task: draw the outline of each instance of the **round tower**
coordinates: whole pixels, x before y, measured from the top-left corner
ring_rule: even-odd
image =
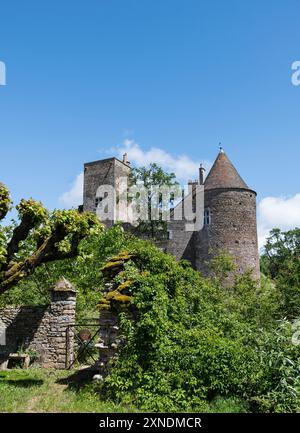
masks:
[[[209,272],[206,262],[215,254],[219,251],[224,251],[230,254],[233,258],[237,267],[237,271],[241,273],[249,269],[253,269],[253,277],[258,280],[260,275],[257,234],[256,209],[256,192],[250,189],[241,177],[229,159],[221,147],[221,149],[204,183],[204,225],[202,230],[195,234],[195,267],[207,275]]]

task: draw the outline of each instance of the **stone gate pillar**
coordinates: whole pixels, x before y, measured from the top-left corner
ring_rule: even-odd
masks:
[[[51,302],[49,312],[48,351],[48,359],[44,361],[44,367],[62,369],[66,368],[69,362],[73,360],[74,334],[74,327],[69,325],[75,325],[76,292],[76,291],[72,284],[63,278],[56,283],[51,292]]]

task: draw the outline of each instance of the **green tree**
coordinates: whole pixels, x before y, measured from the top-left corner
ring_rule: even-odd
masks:
[[[284,232],[276,228],[271,231],[266,243],[264,254],[262,255],[261,262],[262,271],[273,279],[282,294],[283,300],[283,313],[291,318],[298,317],[300,313],[300,229],[296,228],[292,230]]]
[[[169,210],[164,207],[163,198],[161,193],[156,197],[155,187],[175,187],[178,191],[179,184],[176,180],[175,174],[166,172],[155,163],[151,163],[148,167],[133,168],[130,177],[130,185],[140,185],[145,187],[148,192],[144,204],[147,208],[148,218],[145,222],[140,220],[136,230],[137,234],[144,234],[147,236],[152,238],[164,236],[166,235],[167,227],[166,221],[164,219],[164,213]],[[158,219],[153,219],[152,215],[156,210],[158,214]],[[167,204],[167,208],[172,202],[172,195]]]
[[[16,207],[19,223],[12,226],[0,226],[0,294],[15,286],[19,281],[28,276],[41,264],[78,256],[79,243],[93,231],[101,232],[104,228],[95,215],[88,213],[80,213],[75,210],[57,210],[51,213],[46,210],[41,203],[30,198],[26,200],[22,199]],[[0,220],[4,219],[11,207],[12,203],[8,189],[0,183]]]
[[[295,410],[298,394],[291,399],[286,395],[269,395],[278,380],[284,380],[287,371],[278,371],[271,375],[268,371],[268,349],[270,339],[275,342],[276,310],[278,294],[274,285],[269,285],[264,278],[259,287],[249,273],[238,276],[230,287],[222,285],[223,277],[231,268],[228,257],[215,258],[214,263],[217,275],[209,279],[203,277],[185,261],[176,262],[175,258],[160,251],[148,242],[137,240],[123,243],[129,259],[121,266],[117,275],[112,263],[120,263],[126,252],[109,261],[102,271],[106,273],[112,268],[111,280],[119,287],[126,287],[131,300],[129,305],[138,308],[137,321],[127,320],[125,313],[120,315],[121,328],[126,337],[126,345],[121,349],[119,358],[112,364],[111,372],[101,386],[101,395],[125,403],[133,403],[142,410],[165,411],[207,410],[216,399],[238,398],[245,402],[248,409],[253,404]],[[286,354],[291,353],[293,363],[297,360],[297,351],[287,349]],[[284,394],[289,392],[287,388],[283,388]],[[253,400],[256,396],[262,399]]]
[[[99,234],[98,230],[93,231],[79,243],[77,256],[43,263],[36,268],[28,277],[19,281],[14,287],[0,295],[0,308],[9,305],[46,305],[50,300],[50,290],[57,281],[63,276],[69,280],[74,286],[77,292],[76,311],[76,320],[79,320],[98,317],[99,313],[98,303],[103,289],[103,280],[99,268],[106,262],[108,257],[117,253],[123,247],[126,242],[127,235],[120,225],[116,224],[108,230],[104,230]]]

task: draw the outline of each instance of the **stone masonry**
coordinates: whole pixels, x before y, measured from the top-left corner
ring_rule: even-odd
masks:
[[[120,191],[120,179],[129,177],[130,171],[130,167],[125,153],[122,162],[116,158],[110,158],[99,161],[92,162],[84,164],[84,192],[83,211],[87,211],[96,213],[97,207],[102,206],[102,200],[104,203],[105,196],[98,191],[100,186],[107,185],[114,187],[117,195]],[[113,215],[110,216],[109,220],[105,221],[106,225],[111,226],[116,221],[117,217],[115,210]]]
[[[204,219],[204,225],[201,230],[192,232],[185,229],[186,220],[168,220],[168,228],[169,238],[163,247],[164,251],[174,255],[178,260],[183,259],[190,261],[193,267],[205,275],[209,274],[209,262],[213,256],[222,252],[227,252],[233,257],[238,273],[242,273],[248,270],[252,270],[254,279],[259,280],[260,276],[256,216],[256,192],[249,188],[224,152],[222,147],[207,177],[204,179],[204,169],[201,164],[199,171],[199,180],[188,182],[193,185],[204,185],[204,214],[197,216]],[[125,153],[123,161],[112,158],[85,164],[84,173],[84,183],[83,210],[96,212],[102,197],[97,197],[97,188],[101,185],[107,184],[113,186],[118,190],[118,182],[121,177],[130,176],[130,167]]]
[[[66,365],[67,357],[72,361],[73,355],[74,329],[71,325],[75,324],[76,291],[68,281],[63,278],[54,287],[51,292],[51,301],[49,305],[43,306],[33,306],[7,307],[0,310],[0,318],[6,329],[6,345],[0,345],[0,359],[5,360],[10,353],[16,352],[21,349],[23,351],[34,351],[37,355],[36,363],[41,367],[48,368],[64,369]],[[68,338],[68,342],[66,339],[66,330],[69,329]]]

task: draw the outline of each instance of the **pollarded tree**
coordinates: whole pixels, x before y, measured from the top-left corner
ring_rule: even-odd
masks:
[[[103,229],[103,226],[95,215],[90,213],[80,213],[75,210],[56,210],[50,213],[45,209],[41,203],[32,199],[26,200],[22,199],[16,207],[18,213],[19,223],[12,228],[11,226],[0,226],[0,295],[12,287],[19,281],[32,273],[40,264],[52,261],[75,257],[77,256],[80,242],[91,233],[96,231],[100,233]],[[4,185],[0,183],[0,221],[4,219],[7,214],[12,207],[12,203],[8,189]]]

